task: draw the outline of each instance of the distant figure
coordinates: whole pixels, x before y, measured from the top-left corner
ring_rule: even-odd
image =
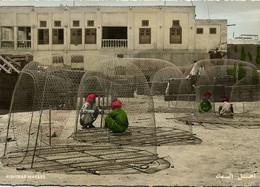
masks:
[[[206,75],[205,67],[201,65],[199,68],[197,73],[199,74],[197,75]]]
[[[224,103],[220,106],[219,107],[219,113],[220,117],[233,118],[234,112],[233,113],[233,108],[232,104],[229,103],[229,99],[226,97],[222,97],[222,102]]]
[[[95,102],[96,95],[94,94],[89,94],[85,100],[85,102],[82,107],[80,111],[80,125],[81,125],[83,129],[92,128],[94,128],[93,122],[95,121],[98,116],[99,110],[97,106],[96,105],[96,100]]]
[[[170,85],[168,81],[167,86],[165,91],[165,95],[169,95],[169,89]]]
[[[212,93],[205,93],[204,96],[199,105],[199,112],[203,114],[207,113],[208,112],[212,109],[212,104],[210,100],[209,101],[211,94]]]
[[[192,68],[189,74],[189,75],[186,76],[186,78],[191,78],[193,76],[203,76],[207,75],[206,71],[204,66],[202,65],[198,66],[200,65],[196,63],[198,62],[193,62],[195,63]]]
[[[120,100],[116,100],[112,102],[111,107],[112,111],[105,117],[105,126],[114,132],[121,132],[119,133],[125,132],[125,131],[128,127],[128,120],[127,115],[124,110],[121,109],[122,105],[121,101]]]
[[[136,90],[134,92],[134,97],[137,98],[138,96],[138,88],[136,88]]]

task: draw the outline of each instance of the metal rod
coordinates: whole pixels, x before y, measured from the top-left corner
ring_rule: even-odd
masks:
[[[51,147],[51,107],[50,105],[49,112],[49,144]]]
[[[107,100],[106,105],[107,106],[108,106],[109,100],[109,95],[108,93],[106,99],[107,97],[106,102]]]
[[[42,107],[43,109],[43,104],[45,96],[45,92],[47,83],[47,78],[48,76],[46,75],[44,86],[42,98],[41,103],[41,108],[40,117],[38,125],[37,133],[36,138],[34,149],[33,155],[32,159],[31,168],[33,168],[34,159],[37,146],[38,141],[39,131],[41,123],[42,114],[43,110]]]
[[[32,159],[31,168],[33,168],[34,159],[37,145],[38,141],[39,132],[41,121],[42,114],[42,110],[41,109],[40,117],[38,125],[36,139],[34,149],[33,155]]]
[[[103,127],[103,123],[104,109],[104,101],[105,103],[104,99],[105,99],[104,95],[102,95],[102,108],[101,121],[101,128]]]
[[[9,111],[9,115],[7,129],[6,137],[5,142],[4,152],[3,156],[5,156],[7,147],[7,142],[9,134],[9,130],[11,121],[11,112],[13,109],[14,101],[14,97],[17,91],[18,84],[21,80],[22,74],[23,73],[19,74],[19,76],[14,89],[12,96],[11,103]]]

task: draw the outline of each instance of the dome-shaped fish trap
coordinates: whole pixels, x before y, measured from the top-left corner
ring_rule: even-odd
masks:
[[[36,62],[32,62],[26,66],[20,74],[14,92],[11,105],[7,130],[7,140],[5,145],[4,156],[1,161],[6,165],[15,167],[21,169],[32,169],[36,171],[46,172],[106,174],[121,173],[136,173],[140,172],[153,173],[159,170],[170,167],[167,161],[157,158],[157,148],[155,120],[153,110],[153,102],[147,80],[139,68],[135,65],[127,60],[115,59],[111,59],[94,64],[88,68],[87,72],[77,71],[73,71],[66,67],[60,65],[50,66],[44,66]],[[86,128],[82,129],[80,111],[81,108],[89,94],[95,94],[95,97],[98,114],[93,124],[94,128]],[[120,108],[125,112],[128,123],[128,128],[123,132],[113,132],[106,123],[107,117],[114,110],[118,110]],[[118,104],[111,108],[111,103],[117,99],[121,101],[122,107],[118,107]],[[143,91],[138,93],[136,90]]]
[[[176,123],[175,117],[180,115],[185,112],[190,113],[189,108],[190,107],[186,105],[187,111],[183,105],[182,108],[177,107],[177,99],[179,102],[184,101],[191,99],[190,98],[190,93],[185,90],[181,92],[179,88],[180,84],[181,81],[184,80],[184,76],[182,72],[177,66],[173,65],[172,66],[166,67],[161,69],[156,72],[153,78],[152,83],[151,90],[153,95],[155,106],[155,111],[159,113],[164,113],[165,118],[166,120],[170,120],[174,123],[172,123],[172,127],[173,127],[177,130],[191,131],[190,127],[186,125],[183,125],[183,123]],[[161,121],[159,125],[163,126],[163,121]]]
[[[116,58],[99,62],[89,68],[82,78],[79,86],[77,102],[77,110],[74,137],[75,140],[98,147],[101,146],[109,146],[109,150],[104,150],[96,153],[95,160],[97,156],[107,163],[98,167],[101,173],[105,173],[105,170],[111,170],[110,173],[117,167],[126,169],[130,171],[131,170],[146,172],[154,172],[158,170],[150,165],[157,162],[156,167],[160,164],[165,168],[169,167],[169,164],[163,160],[157,158],[157,142],[155,118],[154,113],[153,102],[148,81],[143,72],[132,62],[136,59],[120,59]],[[114,108],[113,103],[122,103]],[[115,160],[112,167],[110,161]],[[93,110],[92,115],[88,114]],[[84,109],[86,112],[84,115]]]
[[[78,86],[77,82],[78,76],[82,76],[82,73],[74,74],[68,69],[62,66],[44,66],[36,62],[31,62],[21,71],[14,90],[10,109],[7,129],[6,142],[4,152],[5,157],[3,161],[6,165],[23,167],[28,168],[33,167],[37,170],[37,166],[33,164],[41,160],[40,156],[47,154],[44,150],[52,146],[67,144],[67,142],[60,139],[64,138],[66,140],[69,135],[73,132],[76,103]]]
[[[187,114],[186,118],[198,122],[218,123],[227,124],[240,124],[241,117],[241,113],[244,113],[248,111],[256,111],[258,106],[259,84],[259,72],[253,64],[241,61],[229,59],[211,59],[207,60],[203,60],[196,63],[193,67],[190,73],[181,83],[179,89],[181,93],[183,88],[191,86],[194,91],[194,100],[187,103],[190,107],[191,114]],[[177,105],[181,106],[184,102],[178,102]],[[252,94],[248,96],[248,90],[251,90]],[[241,95],[247,95],[243,98]],[[226,112],[227,107],[229,112]]]
[[[234,120],[239,121],[239,125],[251,125],[258,124],[259,126],[260,120],[260,84],[260,70],[256,67],[252,66],[252,64],[244,62],[237,62],[239,63],[234,63],[233,68],[233,70],[236,69],[236,82],[229,90],[229,92],[230,100],[233,106],[234,114]]]
[[[77,116],[75,136],[75,140],[83,141],[87,143],[111,144],[134,147],[144,147],[150,145],[144,149],[154,154],[157,154],[156,147],[156,132],[155,119],[153,111],[153,102],[149,85],[146,78],[140,69],[128,59],[112,59],[103,61],[88,69],[82,78],[79,87],[78,93]],[[99,111],[98,117],[93,122],[93,126],[96,128],[84,128],[84,126],[80,125],[81,109],[85,101],[89,94],[96,94],[95,104]],[[111,109],[111,105],[114,100],[118,100],[122,103],[122,107],[118,107],[126,114],[127,118],[121,120],[124,123],[129,127],[127,129],[119,130],[111,128],[106,120],[114,110]]]
[[[173,88],[169,86],[169,82],[173,79],[179,79],[183,77],[183,75],[179,68],[175,65],[169,62],[164,60],[154,59],[136,59],[132,61],[144,74],[149,84],[151,91],[151,95],[153,96],[154,102],[155,111],[158,112],[164,112],[169,110],[170,104],[168,101],[172,101],[173,100],[171,96],[172,94]]]

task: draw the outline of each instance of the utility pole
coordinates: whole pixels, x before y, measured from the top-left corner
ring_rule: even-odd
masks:
[[[227,27],[232,26],[236,26],[236,24],[227,24]],[[233,40],[234,38],[234,31],[233,33]]]

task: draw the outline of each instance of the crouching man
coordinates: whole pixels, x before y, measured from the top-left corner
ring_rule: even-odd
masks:
[[[81,125],[83,129],[92,128],[96,127],[93,124],[96,119],[97,119],[99,112],[99,110],[97,106],[96,105],[96,100],[95,102],[96,95],[94,94],[89,94],[85,100],[85,102],[82,107],[80,111],[80,125]]]
[[[199,105],[199,112],[203,114],[208,113],[212,108],[212,104],[210,100],[211,94],[212,93],[207,92],[209,93],[205,93],[204,96],[201,101]]]
[[[105,118],[105,127],[106,127],[113,131],[111,132],[120,133],[125,132],[128,127],[128,120],[127,115],[123,109],[122,108],[121,110],[122,104],[120,100],[116,100],[112,102],[111,106],[110,106],[112,110]]]
[[[223,102],[221,106],[219,106],[219,113],[220,117],[231,118],[233,118],[234,112],[233,113],[233,108],[232,104],[229,103],[229,99],[227,97],[223,97],[222,99],[222,103]]]

